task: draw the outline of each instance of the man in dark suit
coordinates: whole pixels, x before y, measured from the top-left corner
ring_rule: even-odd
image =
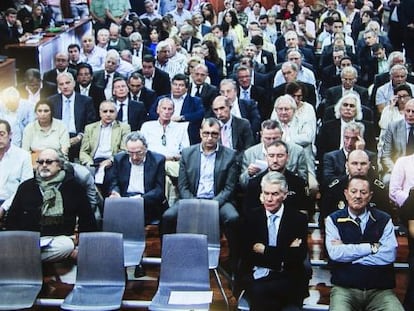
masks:
[[[46,81],[42,81],[40,71],[35,68],[30,68],[26,70],[24,77],[24,82],[18,86],[19,93],[22,99],[26,99],[34,105],[40,100],[56,94],[57,87],[56,85]]]
[[[130,50],[134,60],[134,58],[135,57],[139,58],[138,62],[139,66],[139,69],[142,65],[142,62],[145,55],[152,55],[152,51],[148,47],[143,44],[143,40],[141,34],[138,32],[134,32],[129,36],[130,46],[131,46]]]
[[[321,184],[325,186],[329,185],[333,180],[338,179],[346,175],[346,170],[345,163],[349,153],[354,150],[365,150],[365,141],[363,140],[364,132],[364,127],[362,123],[358,122],[352,122],[352,121],[343,126],[343,144],[341,149],[332,151],[324,154],[323,161],[323,167],[319,168],[324,172],[319,176],[323,177]],[[371,164],[375,165],[376,161],[376,153],[365,151],[369,155]]]
[[[161,96],[169,94],[171,91],[171,84],[170,79],[168,73],[165,72],[155,67],[155,58],[151,55],[144,55],[142,63],[142,69],[137,71],[144,76],[145,80],[145,87],[152,90],[156,92],[157,96]]]
[[[72,161],[79,156],[80,144],[83,137],[84,129],[86,125],[96,121],[96,114],[92,100],[90,97],[79,94],[74,91],[75,86],[75,82],[71,73],[64,72],[57,75],[57,83],[61,94],[57,94],[50,97],[46,100],[54,107],[53,117],[63,121],[69,133],[71,146],[69,150],[69,160]]]
[[[270,118],[271,113],[273,109],[273,105],[271,105],[270,100],[268,93],[265,88],[257,84],[253,85],[251,78],[251,69],[245,66],[241,65],[236,70],[236,79],[238,86],[238,94],[239,98],[256,101],[258,108],[262,121]]]
[[[251,41],[256,47],[257,49],[256,59],[258,58],[260,59],[259,63],[263,64],[265,67],[265,73],[272,73],[275,71],[276,65],[275,63],[273,54],[270,52],[262,49],[263,45],[263,37],[258,35],[254,35],[256,36],[252,36]]]
[[[332,59],[333,63],[325,67],[321,68],[320,80],[321,80],[320,90],[322,98],[325,98],[325,91],[331,87],[339,85],[341,83],[340,74],[341,71],[340,64],[341,59],[345,56],[345,50],[342,48],[336,48],[332,53]]]
[[[144,86],[144,77],[137,72],[133,72],[128,79],[129,95],[131,100],[143,102],[148,116],[148,114],[152,106],[155,102],[157,98],[156,93],[152,90],[149,89]]]
[[[211,32],[216,36],[224,50],[226,55],[226,61],[227,73],[231,73],[235,60],[236,62],[236,55],[234,45],[232,39],[229,38],[223,34],[222,26],[217,24],[212,27],[212,28]]]
[[[263,176],[267,174],[270,171],[276,171],[282,174],[286,179],[289,189],[285,202],[287,208],[291,209],[300,210],[308,212],[311,211],[311,201],[309,197],[306,193],[307,181],[288,170],[286,168],[289,158],[288,147],[285,142],[279,140],[271,143],[266,147],[266,160],[269,168],[249,179],[246,190],[246,195],[244,207],[245,214],[248,215],[250,211],[260,205],[259,199],[260,189],[260,184]]]
[[[369,107],[370,104],[368,91],[367,88],[356,85],[357,80],[358,76],[357,70],[351,66],[343,68],[340,74],[341,80],[341,85],[331,87],[326,91],[325,98],[325,102],[323,106],[326,108],[330,106],[334,106],[342,96],[343,96],[344,92],[348,92],[353,91],[359,94],[362,105]]]
[[[190,89],[192,96],[200,97],[203,103],[205,114],[205,116],[214,116],[211,107],[213,101],[219,94],[218,88],[214,86],[205,82],[208,75],[208,68],[203,64],[197,64],[193,69],[191,73],[191,77],[192,81],[191,85],[191,89]]]
[[[180,29],[180,33],[179,34],[182,40],[181,45],[188,53],[191,53],[193,46],[201,41],[198,37],[194,37],[194,29],[192,25],[186,24],[187,25],[183,25]]]
[[[269,172],[263,178],[261,182],[260,204],[256,205],[247,218],[243,236],[243,256],[245,265],[248,272],[246,280],[246,293],[250,302],[250,310],[293,310],[300,309],[303,303],[303,299],[308,295],[309,276],[306,271],[304,263],[308,251],[307,242],[307,217],[299,212],[286,206],[284,201],[288,194],[288,184],[284,176],[277,172]]]
[[[147,150],[147,143],[143,135],[138,132],[130,132],[125,139],[127,152],[118,153],[114,158],[114,162],[110,172],[111,184],[111,192],[110,197],[142,197],[144,201],[144,205],[145,223],[148,224],[152,221],[161,219],[162,214],[168,206],[164,193],[165,183],[165,157],[157,153]]]
[[[235,116],[247,119],[250,123],[251,127],[255,141],[260,130],[261,117],[256,102],[251,100],[239,99],[237,95],[237,86],[235,81],[230,79],[223,79],[220,84],[220,94],[224,96],[231,101],[232,108],[231,113]]]
[[[76,76],[76,70],[69,68],[69,58],[68,54],[64,53],[57,53],[55,56],[55,68],[52,69],[44,73],[43,78],[43,80],[52,83],[56,84],[57,82],[57,76],[58,74],[63,72],[67,72],[71,73],[75,78]]]
[[[285,60],[286,58],[286,53],[288,49],[293,49],[291,48],[299,49],[303,55],[303,61],[315,66],[315,58],[314,54],[312,50],[305,47],[303,47],[299,46],[299,42],[297,33],[293,30],[288,30],[284,35],[286,46],[286,47],[279,51],[278,51],[277,55],[277,59],[280,60]]]
[[[201,143],[184,149],[181,156],[178,181],[179,199],[187,199],[194,198],[214,200],[218,202],[220,222],[224,226],[224,231],[229,243],[230,252],[230,256],[234,263],[235,257],[237,250],[236,244],[238,239],[237,234],[239,215],[234,205],[233,198],[233,194],[237,179],[237,174],[236,153],[232,150],[221,145],[218,142],[220,135],[220,126],[219,121],[213,118],[208,118],[203,121],[199,134],[201,138]],[[178,206],[174,205],[164,213],[162,223],[162,231],[164,234],[175,232]]]
[[[104,89],[96,85],[93,80],[93,71],[92,66],[87,63],[80,63],[77,68],[76,81],[75,91],[83,95],[91,97],[93,101],[95,110],[97,113],[99,110],[99,106],[105,99]]]
[[[174,103],[174,114],[171,121],[180,122],[189,122],[188,129],[190,144],[195,144],[200,142],[199,130],[204,114],[203,104],[200,98],[192,96],[188,93],[189,83],[188,78],[183,74],[177,74],[172,78],[171,89],[171,95],[169,95]],[[150,110],[150,120],[155,120],[159,118],[156,112],[158,102],[161,98],[159,97]]]
[[[109,50],[106,55],[105,60],[104,69],[100,70],[94,72],[94,76],[93,77],[95,84],[99,87],[104,89],[105,99],[110,100],[113,94],[113,88],[112,90],[113,83],[116,78],[124,78],[117,70],[119,66],[120,62],[120,56],[117,51],[113,50]]]
[[[236,117],[231,115],[231,104],[227,98],[223,96],[219,96],[215,98],[212,104],[212,109],[214,113],[216,118],[222,123],[221,132],[221,144],[236,151],[238,157],[237,160],[241,162],[241,157],[243,153],[246,149],[250,147],[254,144],[254,140],[248,120]]]
[[[286,82],[272,89],[272,98],[271,102],[273,102],[279,97],[286,94],[285,90],[288,83],[297,81],[298,72],[299,68],[298,68],[297,64],[290,62],[285,62],[280,69],[284,78]],[[306,97],[302,101],[307,102],[313,106],[316,107],[317,100],[316,99],[315,87],[311,84],[304,82],[300,81],[306,89]]]
[[[22,22],[17,19],[17,10],[13,8],[8,8],[6,12],[4,21],[0,23],[0,53],[5,53],[5,46],[8,44],[13,44],[17,43],[24,42],[29,38],[29,34],[24,34],[23,31]]]
[[[123,78],[115,78],[113,84],[113,99],[117,106],[118,115],[117,116],[117,120],[128,123],[130,126],[132,131],[136,131],[140,129],[143,123],[147,118],[147,112],[145,108],[144,103],[140,101],[135,101],[129,98],[129,91],[127,83]]]

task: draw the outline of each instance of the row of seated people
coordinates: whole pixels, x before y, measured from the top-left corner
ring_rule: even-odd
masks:
[[[237,178],[236,152],[219,144],[220,124],[215,118],[205,119],[200,129],[201,143],[184,149],[180,160],[178,186],[180,198],[201,198],[218,200],[220,207],[220,219],[230,245],[231,255],[243,258],[243,267],[248,273],[240,281],[246,288],[254,310],[273,309],[278,310],[288,305],[300,307],[307,292],[308,276],[304,264],[307,252],[307,216],[298,210],[298,202],[294,202],[295,190],[291,186],[296,177],[283,167],[287,163],[289,155],[286,143],[278,140],[266,147],[269,169],[250,180],[246,190],[246,208],[239,218],[232,196]],[[368,155],[363,151],[357,150],[350,153],[348,164],[349,171],[354,174],[344,187],[344,207],[328,215],[326,226],[326,246],[332,262],[332,272],[334,287],[331,294],[331,308],[343,304],[344,295],[353,301],[356,292],[368,289],[374,293],[366,299],[355,302],[361,304],[368,303],[377,306],[378,310],[404,310],[393,293],[394,279],[392,264],[395,259],[397,245],[392,221],[389,215],[369,205],[372,195],[370,183],[361,168],[367,173],[369,165]],[[79,232],[96,230],[95,218],[89,203],[85,188],[76,181],[72,172],[68,170],[57,152],[52,149],[46,149],[39,154],[34,179],[29,154],[10,144],[10,127],[7,122],[1,121],[0,126],[2,141],[7,149],[1,162],[15,160],[19,157],[29,178],[18,187],[6,218],[6,229],[40,231],[43,239],[49,239],[49,244],[41,250],[44,261],[54,261],[70,257],[76,258],[76,251],[72,236],[77,218]],[[153,197],[163,198],[162,187],[165,175],[163,168],[165,160],[162,156],[147,149],[146,140],[140,132],[132,132],[126,136],[126,151],[115,156],[111,196],[140,196],[144,198],[145,214],[154,215],[160,211],[160,205],[150,208]],[[163,234],[174,230],[173,226],[177,210],[175,205],[168,208],[162,217],[161,228]],[[225,103],[225,97],[217,99]],[[301,187],[304,192],[304,180]]]

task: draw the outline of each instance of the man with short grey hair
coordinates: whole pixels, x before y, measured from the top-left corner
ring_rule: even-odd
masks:
[[[162,155],[149,150],[145,137],[139,131],[135,131],[128,134],[125,139],[126,152],[121,152],[115,155],[111,175],[110,197],[142,197],[144,201],[144,205],[145,223],[148,224],[155,220],[160,220],[162,214],[168,206],[164,193],[165,183],[165,157]]]

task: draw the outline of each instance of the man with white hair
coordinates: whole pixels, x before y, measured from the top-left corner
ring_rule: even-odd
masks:
[[[185,70],[180,63],[175,61],[171,60],[172,47],[171,43],[166,40],[159,42],[156,48],[156,61],[155,66],[160,69],[169,74],[170,79],[172,79],[176,74],[181,73],[183,74]]]
[[[121,36],[121,26],[116,24],[112,23],[109,28],[109,38],[108,49],[114,49],[118,51],[118,52],[130,48],[130,43],[128,39]]]
[[[80,61],[88,63],[92,66],[94,72],[100,70],[104,68],[105,59],[107,51],[102,48],[95,45],[95,39],[93,35],[87,34],[81,38],[82,48],[80,54]]]
[[[139,71],[142,67],[142,61],[144,56],[147,55],[152,55],[152,53],[150,49],[143,44],[143,40],[141,34],[138,32],[134,32],[129,35],[130,46],[130,50],[132,55],[132,63]]]
[[[107,28],[103,28],[99,30],[98,31],[96,37],[97,42],[97,46],[100,47],[105,50],[108,50],[109,42],[109,31]]]
[[[299,46],[299,42],[297,33],[293,30],[288,30],[284,35],[286,46],[285,48],[277,52],[277,59],[280,60],[285,60],[286,58],[286,54],[288,49],[295,48],[293,49],[298,49],[302,52],[303,56],[303,60],[312,65],[314,65],[315,61],[314,55],[312,50],[308,49],[309,48]]]
[[[119,53],[115,50],[109,50],[106,55],[105,60],[104,69],[94,72],[94,80],[96,85],[100,87],[104,88],[105,96],[106,99],[110,99],[113,94],[112,90],[112,86],[114,79],[119,77],[123,79],[123,75],[118,72],[117,70],[120,64],[120,58]]]

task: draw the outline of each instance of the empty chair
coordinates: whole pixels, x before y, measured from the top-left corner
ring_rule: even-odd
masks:
[[[140,263],[145,247],[145,230],[144,207],[143,198],[132,198],[122,197],[120,198],[106,198],[104,206],[103,231],[108,232],[117,232],[123,234],[124,256],[124,266],[126,267],[138,265]]]
[[[219,212],[218,202],[214,200],[196,199],[181,199],[179,202],[177,221],[177,233],[194,233],[207,235],[209,262],[209,269],[213,269],[215,277],[222,295],[228,308],[229,305],[228,300],[223,287],[218,271],[220,248],[220,235]]]
[[[193,234],[167,234],[163,236],[161,269],[158,289],[149,307],[149,310],[209,310],[209,303],[195,304],[169,304],[170,294],[174,291],[197,291],[210,292],[208,260],[207,238],[205,235]],[[191,303],[190,295],[186,302]]]
[[[125,287],[125,276],[122,234],[118,233],[100,232],[93,232],[89,233],[81,233],[79,238],[78,261],[76,283],[71,293],[65,298],[61,308],[67,310],[115,310],[120,308]]]
[[[40,236],[38,232],[22,231],[4,231],[0,233],[0,243],[1,247],[0,256],[0,310],[16,310],[33,307],[32,306],[42,286],[42,270],[40,250]]]

